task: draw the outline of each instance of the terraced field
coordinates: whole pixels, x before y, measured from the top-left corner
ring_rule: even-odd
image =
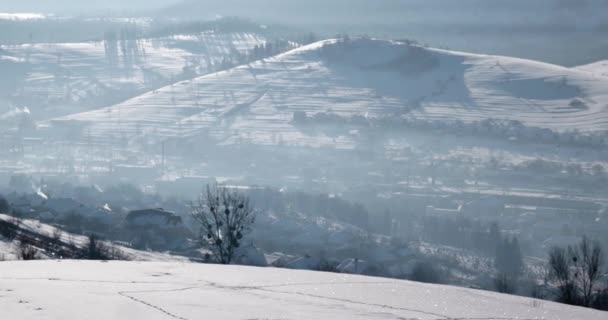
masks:
[[[19,73],[10,75],[10,81],[16,81],[19,89],[6,94],[16,97],[18,104],[27,105],[37,119],[47,119],[51,117],[90,110],[100,106],[107,106],[151,90],[179,80],[213,72],[213,66],[219,66],[224,58],[240,54],[245,54],[256,46],[265,43],[264,37],[250,33],[225,33],[207,32],[195,35],[178,35],[169,37],[138,40],[116,40],[112,46],[106,41],[101,41],[74,43],[55,43],[29,44],[0,47],[0,54],[3,64],[9,64]]]
[[[352,135],[309,134],[293,122],[294,112],[303,111],[309,117],[322,113],[333,114],[346,118],[354,116],[373,117],[397,117],[449,121],[460,120],[466,123],[488,119],[517,120],[527,127],[547,128],[558,132],[576,130],[594,132],[608,130],[608,80],[585,70],[573,69],[532,61],[498,56],[478,55],[427,48],[406,43],[366,39],[357,39],[350,41],[327,40],[303,47],[278,56],[235,68],[171,85],[104,109],[70,115],[52,120],[51,127],[64,126],[68,121],[83,127],[92,135],[100,137],[119,134],[128,137],[144,134],[162,138],[196,135],[207,130],[227,144],[242,139],[260,144],[290,143],[300,145],[324,145],[347,146],[352,144]]]

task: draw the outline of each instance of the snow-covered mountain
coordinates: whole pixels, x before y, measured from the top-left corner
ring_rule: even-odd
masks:
[[[49,260],[24,262],[0,262],[0,311],[15,320],[44,319],[201,319],[414,319],[532,319],[569,320],[576,319],[595,320],[606,319],[607,313],[528,298],[454,287],[350,275],[281,269],[210,265],[187,263],[173,263],[58,261]]]
[[[221,72],[178,83],[143,95],[111,107],[54,119],[50,124],[62,128],[69,122],[85,128],[92,136],[105,137],[114,134],[131,137],[141,134],[163,137],[188,136],[209,132],[227,143],[242,139],[261,144],[289,143],[301,145],[348,144],[350,136],[332,137],[320,134],[310,135],[300,128],[294,120],[295,113],[302,112],[308,117],[331,114],[347,119],[356,116],[371,118],[399,118],[451,122],[458,120],[464,123],[488,119],[515,120],[527,127],[546,128],[558,132],[577,130],[589,132],[605,131],[608,127],[608,79],[585,70],[508,57],[470,54],[429,48],[409,43],[369,39],[329,40],[316,43],[267,59]]]

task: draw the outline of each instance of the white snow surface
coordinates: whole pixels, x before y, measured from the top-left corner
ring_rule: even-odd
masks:
[[[589,64],[576,67],[576,69],[592,73],[596,75],[607,77],[608,77],[608,60],[604,60],[600,61]]]
[[[308,134],[299,129],[291,121],[295,111],[304,111],[309,116],[325,111],[347,117],[358,115],[368,117],[399,117],[446,121],[460,120],[467,122],[489,119],[517,120],[530,127],[548,128],[557,131],[579,130],[588,132],[608,130],[608,79],[583,70],[510,57],[471,54],[428,48],[397,42],[369,39],[354,39],[349,48],[331,62],[321,56],[325,46],[336,46],[336,40],[328,40],[309,45],[274,57],[225,71],[181,82],[140,96],[114,106],[94,111],[71,115],[53,120],[60,127],[67,120],[86,125],[93,136],[104,137],[118,133],[133,138],[137,133],[165,137],[188,136],[208,131],[228,144],[242,138],[260,144],[274,144],[284,142],[301,145],[349,145],[353,138],[349,136],[330,137],[322,133]]]
[[[46,16],[42,14],[36,13],[8,13],[0,12],[0,20],[10,20],[14,21],[33,20],[37,20],[46,18]]]
[[[527,298],[462,288],[352,275],[268,268],[211,265],[187,263],[59,261],[0,262],[0,310],[11,319],[27,320],[60,319],[67,320],[80,319],[240,319],[422,319],[546,319],[550,320],[569,319],[602,320],[608,318],[608,313],[545,301],[540,302]]]

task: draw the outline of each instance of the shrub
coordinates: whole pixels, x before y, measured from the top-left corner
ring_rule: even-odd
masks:
[[[17,226],[13,223],[9,221],[0,221],[0,236],[2,236],[9,240],[13,240],[17,237],[18,233],[17,230]]]
[[[337,262],[328,260],[329,259],[322,258],[318,265],[316,269],[319,271],[330,272],[339,272],[338,268],[338,264]]]
[[[516,278],[505,273],[499,273],[494,280],[494,285],[496,290],[501,293],[510,294],[514,294],[517,290],[517,280]]]
[[[87,246],[82,249],[80,256],[82,259],[93,260],[124,260],[120,251],[111,246],[104,244],[96,235],[92,234],[88,238]]]
[[[424,261],[420,261],[415,264],[413,268],[410,276],[410,280],[419,282],[432,283],[441,283],[441,277],[439,271],[432,265],[428,262]]]
[[[608,284],[606,284],[605,288],[597,293],[593,302],[593,307],[600,310],[608,311]]]
[[[0,213],[10,213],[11,209],[11,207],[7,199],[0,195]]]
[[[18,258],[22,260],[34,260],[38,259],[38,253],[37,249],[30,245],[23,242],[19,242],[18,244],[17,253]]]

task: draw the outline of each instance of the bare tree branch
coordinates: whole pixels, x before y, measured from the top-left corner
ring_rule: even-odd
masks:
[[[254,211],[250,204],[249,199],[245,196],[229,189],[224,186],[215,185],[211,186],[208,185],[204,194],[199,197],[197,204],[192,206],[194,219],[199,224],[200,230],[200,238],[201,244],[211,252],[213,260],[218,263],[225,264],[229,264],[232,262],[244,236],[248,233],[255,219]]]

